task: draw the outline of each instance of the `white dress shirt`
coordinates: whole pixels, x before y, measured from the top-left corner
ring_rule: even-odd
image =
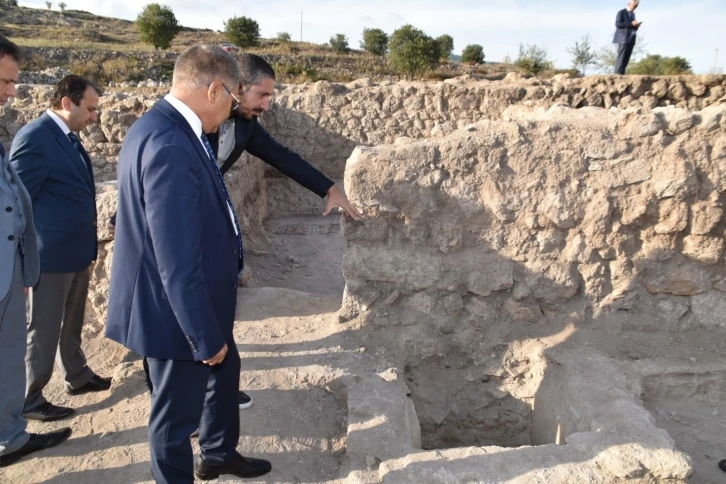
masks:
[[[164,99],[176,109],[185,119],[194,132],[202,147],[204,153],[208,152],[201,138],[202,134],[202,123],[199,117],[183,102],[171,94],[167,94]],[[239,235],[236,224],[234,222],[234,213],[233,208],[228,201],[227,203],[229,212],[236,235]]]

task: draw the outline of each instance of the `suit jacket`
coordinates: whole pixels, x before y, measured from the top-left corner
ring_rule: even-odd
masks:
[[[638,29],[632,25],[632,21],[636,19],[634,11],[631,18],[631,13],[626,8],[621,10],[617,13],[615,25],[616,26],[616,30],[613,41],[614,44],[627,44],[634,43],[636,38],[636,33]]]
[[[94,182],[90,158],[85,150],[80,154],[73,146],[70,140],[48,114],[43,115],[24,126],[13,140],[10,160],[31,197],[39,246],[41,272],[52,273],[68,273],[80,271],[88,267],[97,255],[97,220]]]
[[[129,128],[120,152],[118,167],[118,216],[124,228],[116,232],[111,277],[106,332],[107,337],[144,356],[163,359],[203,361],[216,355],[226,343],[234,348],[232,331],[236,306],[238,267],[238,242],[219,178],[204,149],[186,119],[167,100],[161,100]]]
[[[222,173],[226,173],[238,160],[245,150],[272,166],[304,187],[312,191],[322,198],[326,196],[328,191],[334,182],[297,154],[274,140],[258,122],[257,118],[247,119],[235,116],[229,119],[222,125],[217,133],[207,135],[218,159]],[[112,224],[116,226],[116,213],[110,219]]]
[[[31,199],[12,165],[8,163],[11,181],[16,185],[19,193],[19,199],[16,203],[19,207],[21,214],[25,220],[25,232],[19,243],[22,255],[23,266],[22,267],[24,283],[26,287],[31,287],[37,284],[40,272],[40,266]],[[17,248],[16,244],[9,243],[7,237],[14,232],[13,222],[15,214],[6,211],[6,207],[11,206],[15,194],[4,181],[5,174],[0,173],[3,178],[0,182],[0,238],[0,287],[0,300],[4,300],[9,291],[13,276],[13,270]],[[0,148],[0,171],[7,158],[4,148]]]
[[[234,146],[221,167],[223,173],[230,169],[244,151],[248,152],[292,179],[299,184],[323,198],[334,182],[327,177],[297,154],[279,143],[267,133],[255,117],[248,119],[240,117],[233,117],[226,123],[233,123],[233,142],[227,144]],[[224,142],[225,135],[224,126],[220,130],[220,142]],[[222,144],[219,149],[223,156]]]

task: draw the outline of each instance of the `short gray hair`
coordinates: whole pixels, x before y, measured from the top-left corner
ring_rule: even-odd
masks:
[[[202,88],[217,80],[224,82],[231,90],[236,91],[240,83],[241,76],[239,66],[234,58],[220,47],[212,45],[195,45],[184,51],[177,59],[174,68],[172,86],[187,90],[192,90]]]

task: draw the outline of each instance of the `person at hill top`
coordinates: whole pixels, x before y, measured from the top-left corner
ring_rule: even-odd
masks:
[[[636,34],[642,23],[635,18],[635,11],[639,5],[639,0],[630,0],[626,8],[621,10],[617,13],[615,25],[616,25],[616,30],[613,43],[618,45],[617,59],[615,69],[615,73],[621,75],[625,74],[626,69],[633,51],[636,41]]]

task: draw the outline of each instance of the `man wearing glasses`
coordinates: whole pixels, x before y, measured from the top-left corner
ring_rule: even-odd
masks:
[[[360,221],[362,214],[352,205],[339,187],[331,180],[297,154],[279,143],[266,132],[258,122],[257,117],[271,108],[276,81],[276,75],[271,66],[261,57],[253,54],[243,54],[238,60],[242,77],[242,89],[237,100],[238,106],[233,111],[233,115],[221,125],[217,132],[209,135],[212,146],[216,147],[219,166],[223,173],[227,172],[245,151],[260,159],[322,198],[327,197],[324,215],[329,215],[334,208],[339,207],[346,215]]]
[[[242,478],[259,477],[271,471],[270,462],[242,456],[236,451],[240,429],[238,406],[235,400],[239,387],[240,361],[233,335],[238,273],[242,266],[242,244],[240,227],[206,133],[213,132],[228,118],[235,99],[228,92],[240,90],[240,70],[233,58],[217,46],[191,46],[176,60],[171,91],[129,129],[118,156],[118,221],[121,228],[115,239],[105,336],[147,358],[152,387],[149,434],[152,473],[159,484],[192,484],[196,478],[209,481],[227,473]],[[195,468],[190,436],[198,426],[201,453]]]
[[[296,153],[277,142],[258,122],[257,117],[263,113],[271,109],[276,80],[276,74],[270,65],[261,57],[253,54],[243,54],[238,61],[242,77],[242,88],[237,97],[227,88],[234,100],[231,116],[223,123],[216,132],[206,134],[217,157],[217,164],[224,175],[230,169],[245,151],[277,169],[304,187],[327,199],[324,215],[328,215],[336,207],[341,208],[345,214],[357,220],[361,219],[361,214],[348,200],[340,188],[331,180]],[[109,222],[109,231],[115,233],[115,214]]]
[[[217,163],[222,173],[227,173],[245,151],[274,167],[298,183],[321,197],[328,197],[324,215],[328,215],[335,207],[340,207],[345,214],[359,221],[362,216],[333,181],[327,177],[297,154],[280,144],[266,132],[258,122],[257,116],[271,109],[275,85],[275,72],[269,64],[259,56],[252,54],[243,54],[239,61],[242,78],[242,87],[237,96],[226,86],[222,86],[233,99],[231,115],[215,132],[206,135],[217,159]],[[252,398],[244,392],[238,391],[238,405],[241,410],[252,406]],[[113,236],[115,232],[116,214],[109,221],[108,227]],[[144,366],[147,376],[147,383],[151,391],[152,384],[148,377],[148,362],[144,359]]]

